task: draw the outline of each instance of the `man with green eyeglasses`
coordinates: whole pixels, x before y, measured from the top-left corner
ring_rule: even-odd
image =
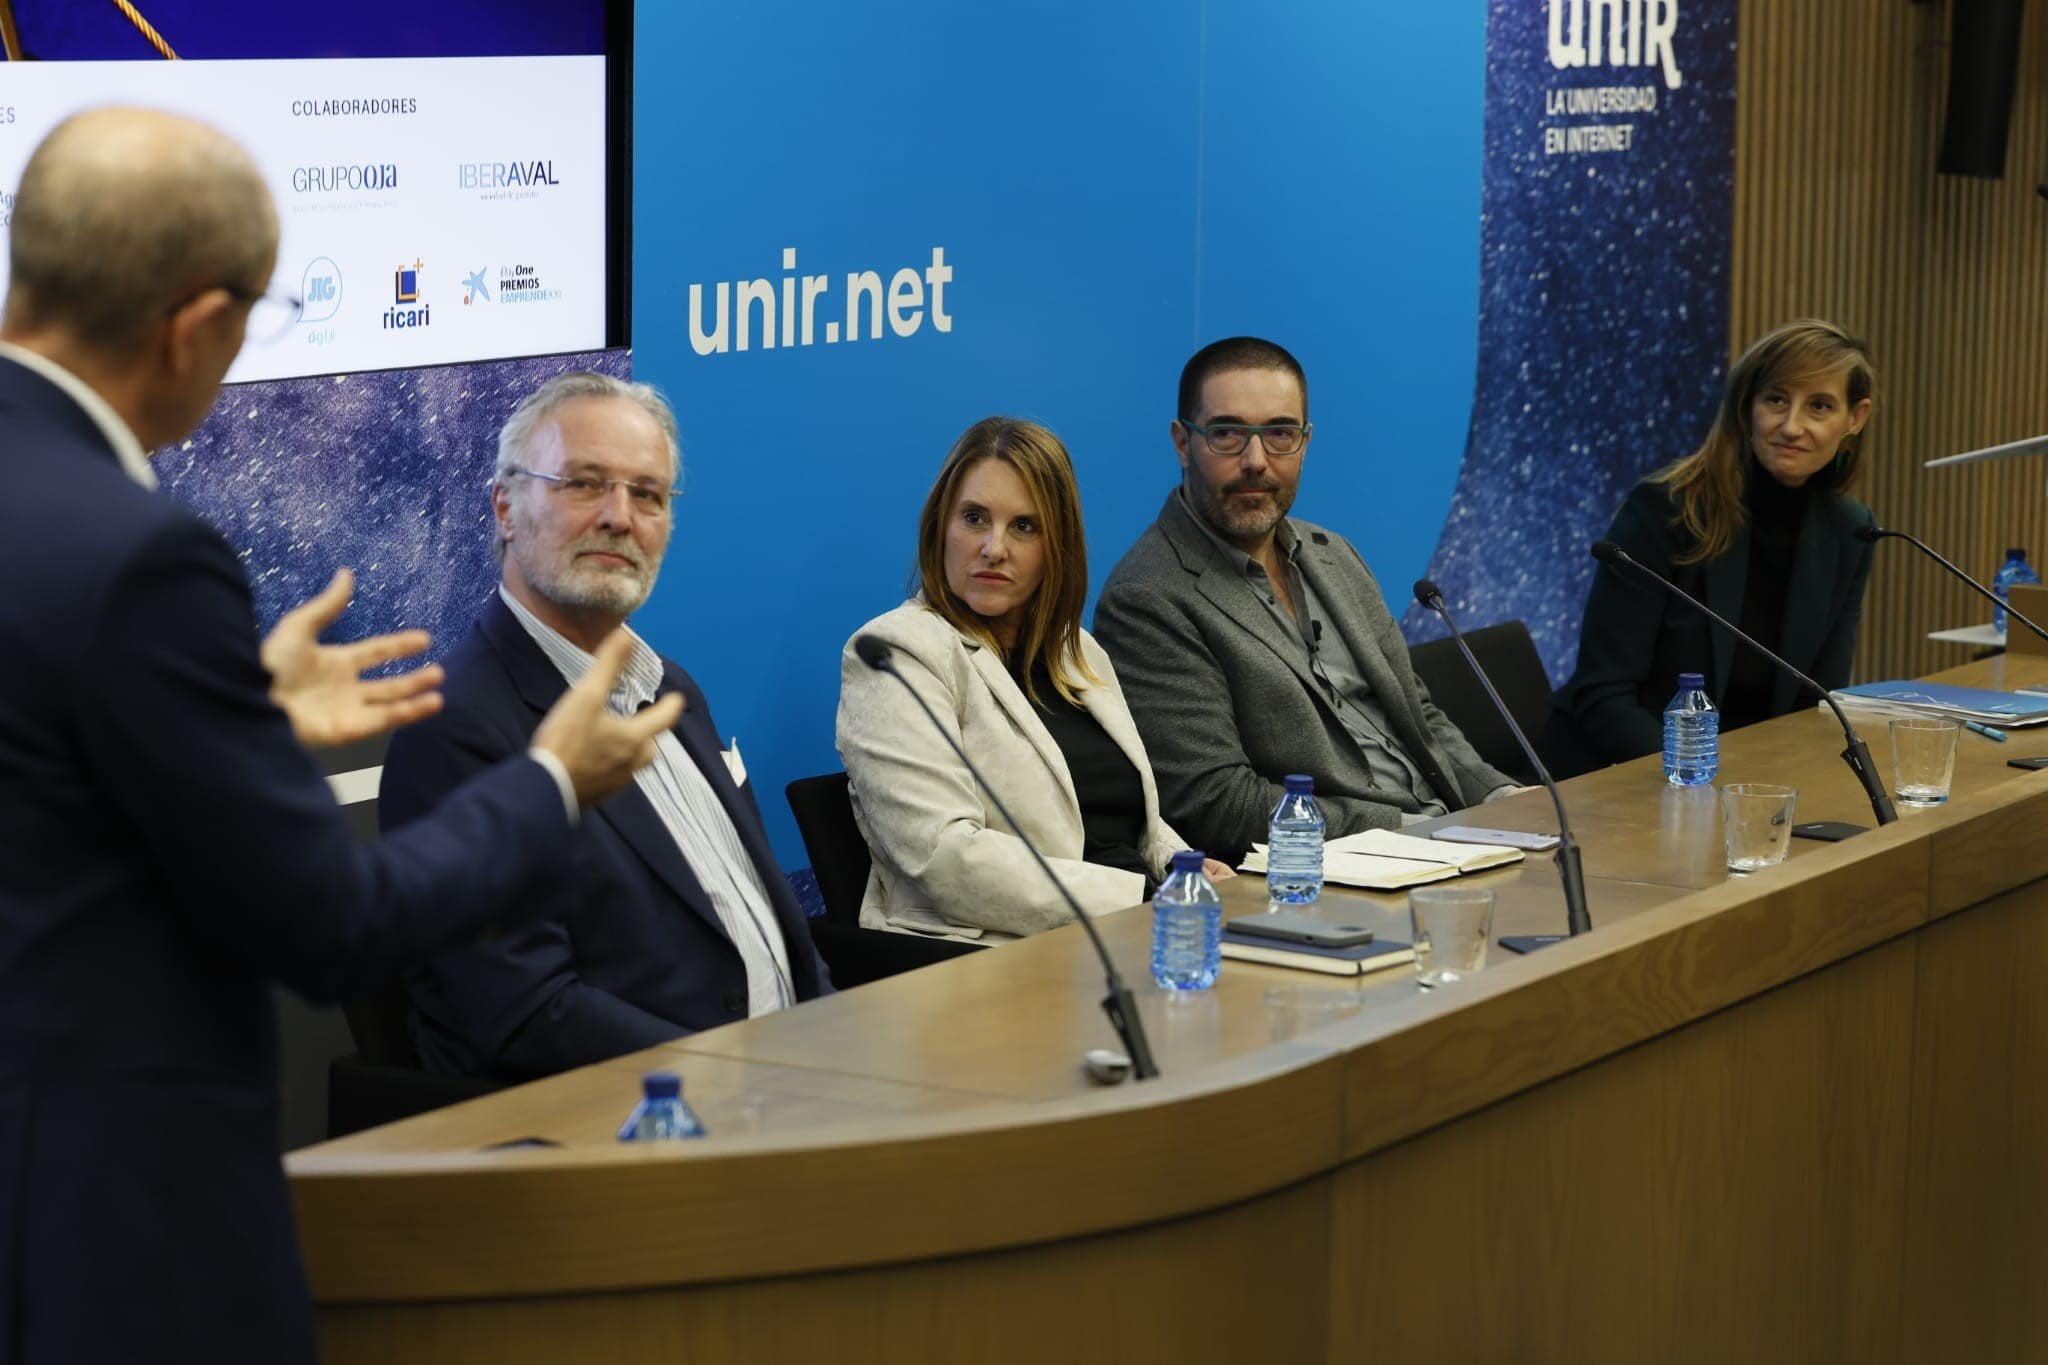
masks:
[[[1429,698],[1410,666],[1406,645],[1370,571],[1351,544],[1331,531],[1289,518],[1311,437],[1305,374],[1291,353],[1271,341],[1237,336],[1205,346],[1184,366],[1171,434],[1183,475],[1158,517],[1110,573],[1096,610],[1093,632],[1111,656],[1154,767],[1163,816],[1192,844],[1233,863],[1265,835],[1287,773],[1310,773],[1332,837],[1368,828],[1397,827],[1516,790],[1511,778],[1486,764]]]
[[[680,722],[656,737],[656,757],[631,787],[584,820],[558,882],[535,895],[520,927],[443,953],[409,976],[415,1044],[429,1070],[521,1081],[656,1045],[686,1033],[790,1006],[831,989],[799,905],[774,859],[736,743],[727,750],[700,690],[684,671],[628,630],[634,646],[609,705],[630,715],[656,693],[679,692],[686,702]],[[669,541],[680,473],[675,419],[653,388],[592,373],[570,373],[547,382],[517,407],[502,429],[490,495],[502,583],[471,633],[449,657],[442,715],[397,737],[386,756],[378,815],[387,830],[414,820],[474,768],[523,749],[540,714],[590,667],[591,651],[648,599]]]

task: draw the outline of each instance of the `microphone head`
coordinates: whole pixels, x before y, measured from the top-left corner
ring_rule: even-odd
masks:
[[[1610,540],[1602,540],[1594,543],[1590,550],[1592,557],[1603,563],[1612,564],[1620,562],[1626,557],[1620,547]]]
[[[1855,528],[1852,533],[1855,539],[1868,544],[1873,544],[1890,533],[1873,525],[1863,525]]]
[[[888,643],[873,635],[864,633],[856,637],[852,643],[857,657],[870,668],[887,672],[893,649]]]
[[[1436,603],[1442,601],[1443,595],[1437,584],[1425,577],[1417,580],[1413,586],[1413,592],[1417,601],[1426,607],[1434,608]]]

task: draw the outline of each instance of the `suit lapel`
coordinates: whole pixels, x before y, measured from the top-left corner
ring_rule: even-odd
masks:
[[[1808,499],[1794,553],[1790,582],[1787,586],[1778,652],[1801,671],[1810,671],[1826,631],[1830,605],[1834,597],[1839,562],[1837,552],[1839,538],[1828,534],[1827,522],[1835,515],[1839,505],[1831,497],[1815,496]],[[1790,711],[1803,687],[1780,670],[1773,686],[1774,712]]]
[[[1106,686],[1090,686],[1078,693],[1083,707],[1124,754],[1139,776],[1147,813],[1156,809],[1157,799],[1153,775],[1132,715],[1117,691]],[[1151,826],[1148,818],[1145,836],[1147,843],[1151,838]]]
[[[1332,628],[1337,631],[1391,721],[1398,725],[1411,718],[1411,709],[1399,679],[1381,651],[1355,601],[1355,587],[1345,584],[1343,566],[1330,563],[1329,557],[1335,553],[1330,546],[1305,537],[1300,542],[1298,561],[1304,577],[1318,598]],[[1412,746],[1416,736],[1402,735],[1403,740]]]
[[[1301,538],[1298,561],[1305,579],[1316,594],[1331,625],[1344,642],[1387,721],[1393,737],[1442,802],[1450,809],[1463,807],[1464,797],[1437,755],[1432,736],[1426,730],[1415,700],[1374,636],[1358,602],[1351,560],[1329,544],[1313,535]]]
[[[816,991],[808,966],[809,930],[801,907],[775,859],[754,803],[733,779],[723,754],[722,742],[702,708],[687,708],[675,731],[685,751],[702,774],[730,821],[782,928],[791,977],[790,984],[801,999],[804,990]],[[692,698],[703,695],[679,669],[664,660],[663,693],[673,690]],[[700,912],[718,923],[707,898]]]
[[[601,821],[610,826],[680,900],[722,936],[724,929],[702,886],[686,862],[674,838],[636,780],[583,815],[585,819]],[[516,692],[534,714],[526,728],[531,731],[568,686],[563,676],[494,591],[480,628],[505,663]],[[692,714],[687,710],[676,731],[689,748],[688,729]]]
[[[1318,704],[1326,704],[1320,687],[1303,661],[1303,652],[1297,640],[1290,639],[1272,613],[1256,601],[1242,576],[1241,567],[1224,554],[1193,521],[1193,516],[1175,495],[1169,495],[1168,506],[1161,519],[1162,528],[1184,566],[1195,576],[1197,590],[1224,616],[1265,645],[1296,677]]]
[[[1727,620],[1740,624],[1750,547],[1750,528],[1746,522],[1737,532],[1728,550],[1702,566],[1703,597],[1707,605]],[[1734,652],[1738,645],[1732,634],[1709,620],[1706,624],[1712,646],[1713,672],[1710,682],[1710,696],[1725,696],[1731,675]]]
[[[1055,776],[1070,802],[1078,806],[1078,799],[1065,757],[1033,706],[995,651],[975,640],[966,640],[970,660],[982,682]]]

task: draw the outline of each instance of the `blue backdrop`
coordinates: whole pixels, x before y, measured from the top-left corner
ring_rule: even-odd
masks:
[[[1076,455],[1096,585],[1155,512],[1178,475],[1166,432],[1181,362],[1205,341],[1246,331],[1283,341],[1306,363],[1317,433],[1296,510],[1353,538],[1399,608],[1426,567],[1472,623],[1528,618],[1555,674],[1569,666],[1585,579],[1583,554],[1632,477],[1691,446],[1712,399],[1725,346],[1735,0],[1647,0],[1638,8],[1568,0],[1260,6],[1245,0],[1152,0],[983,11],[922,0],[881,0],[857,10],[780,0],[744,7],[637,6],[633,249],[634,369],[674,398],[683,428],[687,490],[661,586],[635,624],[704,683],[722,728],[742,741],[781,857],[806,862],[779,793],[788,779],[839,767],[832,740],[840,648],[850,632],[904,595],[918,506],[944,449],[964,426],[994,411],[1037,417],[1062,434]],[[281,438],[276,422],[310,399],[290,389],[235,392],[165,473],[243,547],[266,619],[344,560],[365,572],[350,632],[430,623],[446,649],[490,576],[476,465],[511,397],[559,361],[387,378],[318,395],[350,460],[307,471],[330,445]],[[255,55],[183,0],[159,9],[203,55]],[[1593,40],[1591,15],[1619,11],[1668,24],[1673,85],[1642,32]],[[101,17],[36,30],[48,49],[134,42]],[[405,52],[434,43],[381,1],[365,22]],[[1651,89],[1655,107],[1615,109],[1585,91]],[[514,51],[536,31],[502,24],[472,40]],[[587,18],[538,38],[542,46],[590,43]]]
[[[1342,527],[1395,585],[1420,572],[1444,516],[1468,422],[1475,346],[1484,18],[1478,7],[1368,1],[1346,6],[1265,7],[1238,0],[967,9],[930,0],[888,0],[855,9],[772,0],[749,7],[640,5],[635,126],[635,373],[673,396],[684,434],[687,488],[660,588],[635,624],[704,683],[722,729],[740,738],[785,863],[806,862],[779,794],[786,780],[839,767],[832,741],[840,646],[858,626],[903,598],[920,502],[948,444],[971,421],[996,411],[1039,418],[1067,439],[1081,476],[1094,586],[1153,515],[1178,474],[1167,434],[1180,364],[1203,341],[1251,330],[1295,348],[1309,371],[1317,436],[1297,512]],[[928,311],[911,335],[827,343],[825,320],[844,321],[848,272],[930,269],[934,247],[944,249],[946,332]],[[724,351],[698,352],[716,332],[717,284],[825,274],[811,346],[763,348],[761,307],[753,308],[745,352],[730,318]]]

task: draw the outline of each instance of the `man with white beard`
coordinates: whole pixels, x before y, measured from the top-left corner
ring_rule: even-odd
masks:
[[[773,856],[736,748],[724,751],[703,695],[689,676],[634,635],[634,650],[610,699],[613,709],[628,714],[663,692],[680,691],[687,705],[677,726],[659,736],[656,761],[577,830],[575,853],[514,930],[443,953],[408,978],[416,1045],[428,1069],[508,1080],[529,1079],[660,1044],[685,1033],[780,1009],[831,990],[801,910]],[[442,793],[507,753],[524,752],[540,716],[589,666],[593,647],[647,600],[667,546],[680,473],[675,417],[655,390],[590,372],[552,379],[520,404],[502,429],[491,495],[502,583],[477,624],[446,664],[444,711],[393,740],[380,787],[379,823],[393,829],[431,809]]]

